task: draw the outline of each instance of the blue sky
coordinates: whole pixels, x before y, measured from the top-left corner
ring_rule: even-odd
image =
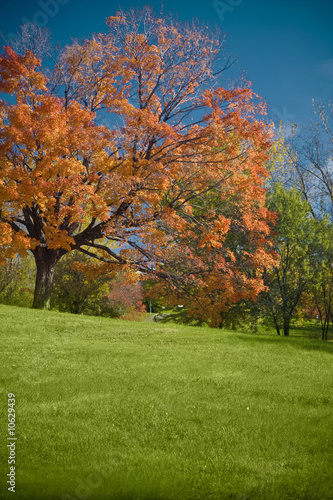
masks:
[[[182,20],[200,19],[209,23],[213,27],[216,23],[225,33],[229,53],[238,57],[237,65],[226,73],[224,83],[245,71],[246,78],[253,83],[253,90],[266,100],[269,107],[269,115],[277,124],[280,119],[287,123],[291,122],[302,123],[312,118],[312,98],[326,102],[333,97],[333,2],[328,0],[282,0],[278,1],[258,0],[196,0],[189,2],[177,0],[164,0],[164,13],[172,12]],[[124,11],[133,6],[152,5],[156,10],[160,10],[161,2],[153,0],[147,1],[120,0],[116,1],[88,0],[2,0],[0,8],[0,31],[5,37],[16,32],[23,23],[28,21],[47,26],[51,30],[54,40],[62,44],[69,43],[72,37],[87,37],[93,32],[106,31],[105,18],[115,13],[120,6]]]

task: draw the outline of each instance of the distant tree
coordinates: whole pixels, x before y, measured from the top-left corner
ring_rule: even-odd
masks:
[[[113,310],[118,311],[120,317],[124,316],[124,319],[140,319],[141,315],[147,312],[146,307],[143,303],[144,295],[144,290],[142,285],[138,282],[138,278],[132,273],[120,273],[109,283],[109,292],[107,295],[107,299]]]
[[[282,127],[279,139],[276,144],[275,153],[275,174],[275,178],[288,188],[292,186],[298,189],[302,194],[303,199],[308,201],[313,217],[320,219],[328,215],[333,222],[333,105],[330,101],[325,109],[324,104],[313,105],[315,120],[306,125],[300,127],[293,125],[288,135]]]
[[[20,258],[17,256],[7,260],[3,266],[0,266],[0,302],[5,304],[29,307],[31,306],[33,298],[33,291],[35,275],[34,263],[32,257]]]
[[[107,311],[105,306],[107,293],[109,286],[110,276],[102,274],[98,276],[89,277],[85,271],[91,262],[90,258],[78,252],[71,252],[62,259],[56,269],[55,274],[54,285],[51,297],[51,306],[61,311],[76,314],[91,314],[100,315],[108,313],[113,316],[111,309]]]
[[[311,258],[315,253],[316,231],[317,225],[311,214],[311,208],[308,202],[303,200],[300,193],[294,188],[286,190],[278,183],[273,185],[272,191],[268,199],[270,209],[277,212],[278,216],[275,228],[274,247],[279,256],[279,263],[265,273],[265,282],[268,287],[268,292],[262,294],[261,299],[265,302],[266,306],[272,317],[278,336],[282,330],[285,336],[289,336],[290,322],[297,309],[301,297],[309,285],[311,274]]]
[[[50,31],[46,26],[42,27],[34,23],[29,22],[22,25],[20,32],[16,32],[16,36],[12,36],[10,40],[6,40],[3,36],[6,42],[6,45],[11,46],[15,51],[17,53],[22,56],[28,51],[30,51],[42,60],[47,58],[51,58],[55,52]]]
[[[143,303],[146,307],[147,312],[156,313],[160,312],[163,306],[164,306],[163,302],[163,298],[159,296],[155,296],[152,292],[155,283],[154,280],[146,279],[141,282],[144,292],[144,296]]]
[[[322,331],[322,338],[327,339],[329,324],[332,314],[332,282],[331,278],[332,262],[332,248],[331,227],[333,219],[333,112],[332,103],[330,101],[326,107],[322,103],[318,105],[314,104],[315,120],[308,125],[298,127],[294,125],[288,133],[282,125],[279,130],[278,136],[271,151],[271,160],[269,167],[273,182],[280,182],[287,189],[293,188],[299,192],[303,200],[307,202],[312,218],[318,223],[314,223],[315,231],[315,240],[312,244],[313,252],[309,251],[308,256],[311,273],[305,296],[303,294],[304,311],[316,311],[320,320]],[[272,312],[276,307],[277,301],[271,286],[271,294],[265,298],[271,299]]]
[[[316,250],[311,259],[312,278],[309,284],[309,297],[319,317],[322,335],[322,340],[328,340],[328,336],[329,326],[333,319],[333,228],[332,223],[327,223],[326,221],[322,221],[319,229],[316,234]]]

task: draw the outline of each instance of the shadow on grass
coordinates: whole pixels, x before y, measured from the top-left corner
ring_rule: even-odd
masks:
[[[239,339],[252,342],[270,344],[275,345],[278,343],[287,345],[292,346],[296,348],[303,349],[310,351],[319,351],[326,352],[333,355],[333,342],[310,338],[306,336],[301,336],[299,335],[286,337],[284,336],[278,336],[272,337],[262,335],[247,333],[240,334],[235,334]]]

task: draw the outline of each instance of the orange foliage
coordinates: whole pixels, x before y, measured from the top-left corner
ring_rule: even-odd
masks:
[[[273,218],[265,207],[264,180],[268,174],[264,167],[271,142],[271,130],[258,117],[265,109],[250,88],[229,89],[208,87],[214,80],[213,62],[220,44],[201,27],[188,27],[157,18],[148,9],[139,15],[119,13],[108,19],[110,34],[96,36],[80,45],[76,42],[63,53],[55,69],[56,90],[49,84],[35,56],[30,51],[21,57],[8,47],[0,59],[0,92],[15,95],[16,103],[0,102],[0,230],[4,256],[29,249],[34,253],[36,261],[52,254],[54,263],[66,252],[76,249],[100,259],[104,265],[128,267],[146,275],[164,279],[168,293],[176,302],[180,294],[191,297],[189,301],[194,313],[206,314],[216,323],[222,309],[242,298],[255,297],[264,288],[259,270],[264,266],[269,267],[273,261],[270,249],[268,223]],[[104,108],[111,114],[100,126],[97,118]]]

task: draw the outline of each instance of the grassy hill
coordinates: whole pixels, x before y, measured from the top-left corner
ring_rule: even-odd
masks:
[[[333,499],[333,344],[305,338],[279,338],[274,336],[246,334],[199,328],[105,319],[18,308],[0,305],[1,367],[1,402],[0,419],[1,457],[0,498],[15,498],[19,500],[78,499],[106,500],[267,499]],[[16,401],[16,495],[7,490],[8,456],[7,393],[14,393]]]

